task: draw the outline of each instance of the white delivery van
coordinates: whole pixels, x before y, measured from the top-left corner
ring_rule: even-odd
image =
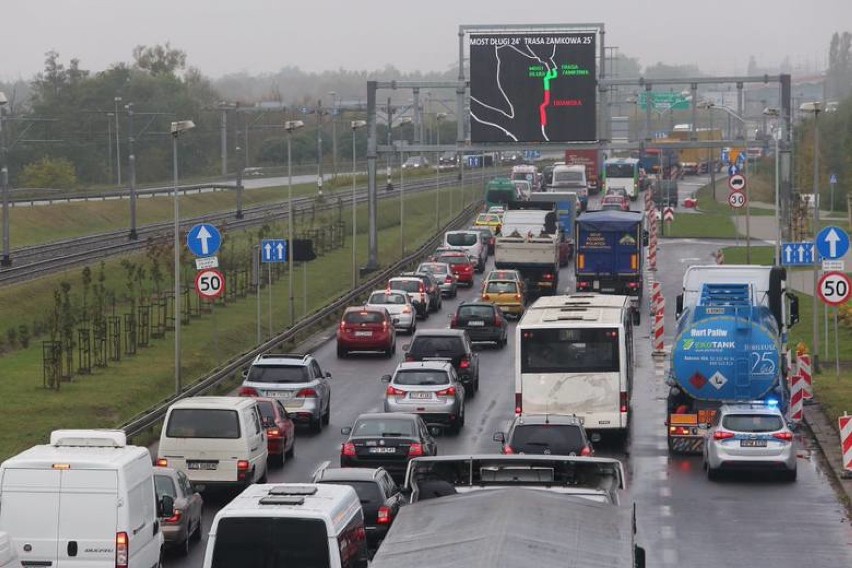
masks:
[[[247,488],[215,515],[208,537],[203,564],[203,568],[265,568],[269,566],[287,566],[345,568],[367,566],[366,534],[361,503],[354,489],[347,485],[323,484],[259,484]]]
[[[102,567],[151,568],[159,565],[163,543],[158,517],[172,515],[173,503],[169,497],[160,504],[156,504],[151,457],[146,447],[127,446],[124,432],[117,430],[59,430],[52,432],[49,445],[38,445],[6,460],[0,467],[0,530],[11,534],[14,550],[23,566],[38,566],[91,568]]]
[[[266,479],[268,452],[266,434],[256,400],[250,397],[199,396],[177,401],[169,407],[162,429],[158,450],[157,465],[182,470],[193,484],[200,489],[209,486],[246,486]]]

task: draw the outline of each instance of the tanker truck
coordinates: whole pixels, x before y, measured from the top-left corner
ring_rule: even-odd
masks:
[[[785,411],[789,401],[786,363],[787,329],[798,321],[798,300],[786,291],[786,274],[783,268],[751,266],[714,266],[690,266],[684,277],[684,294],[677,298],[677,326],[670,359],[670,367],[667,383],[670,388],[667,403],[667,440],[670,453],[703,453],[704,437],[719,407],[725,403],[762,401],[768,404],[777,404]]]

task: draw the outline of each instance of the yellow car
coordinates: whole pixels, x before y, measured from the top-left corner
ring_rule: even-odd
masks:
[[[473,226],[485,226],[490,227],[495,234],[499,233],[502,222],[502,216],[495,213],[482,213],[477,216]]]
[[[503,312],[507,314],[511,314],[519,317],[524,313],[525,307],[525,297],[520,283],[513,280],[490,280],[485,283],[481,296],[482,301],[490,302],[500,307]]]
[[[483,280],[481,290],[485,290],[488,282],[492,280],[509,280],[518,282],[522,295],[526,295],[525,283],[522,277],[518,271],[513,269],[494,269],[489,272]]]

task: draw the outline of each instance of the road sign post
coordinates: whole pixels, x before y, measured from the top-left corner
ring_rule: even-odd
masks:
[[[217,269],[206,269],[198,272],[195,281],[195,290],[200,297],[205,300],[212,301],[222,296],[225,290],[225,278],[223,273]]]
[[[730,192],[728,199],[728,203],[732,208],[739,209],[743,207],[746,203],[746,198],[744,192],[737,190],[735,190]]]

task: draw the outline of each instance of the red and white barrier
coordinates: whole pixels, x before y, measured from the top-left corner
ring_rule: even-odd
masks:
[[[654,207],[652,196],[652,192],[649,188],[645,193],[645,211],[649,214],[651,213]]]
[[[790,379],[791,385],[790,420],[796,423],[801,423],[803,419],[803,400],[804,382],[801,376],[797,375],[793,375]]]
[[[648,254],[649,268],[650,271],[657,271],[657,257],[658,235],[658,224],[656,216],[656,211],[652,211],[650,218],[649,252]]]
[[[845,415],[839,418],[839,427],[841,443],[842,461],[842,466],[847,475],[852,475],[852,416]]]
[[[661,282],[657,281],[651,281],[651,298],[650,302],[651,314],[655,315],[662,300]]]
[[[802,354],[797,356],[797,366],[798,370],[797,374],[801,376],[804,382],[803,390],[803,395],[804,399],[809,400],[813,398],[812,376],[811,365],[811,359],[809,354]]]
[[[665,300],[661,297],[657,305],[657,309],[654,315],[653,330],[653,353],[659,355],[665,353],[664,336],[664,326]]]

